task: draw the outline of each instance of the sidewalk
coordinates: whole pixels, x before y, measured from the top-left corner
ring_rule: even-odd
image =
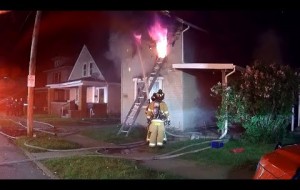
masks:
[[[8,137],[1,134],[0,135],[0,172],[0,179],[10,179],[8,180],[17,179],[51,179],[50,175],[42,169],[42,170],[33,163],[29,161],[28,162],[28,157],[26,157],[20,148],[13,143]]]

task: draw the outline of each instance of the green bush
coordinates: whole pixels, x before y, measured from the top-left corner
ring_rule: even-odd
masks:
[[[298,94],[299,77],[295,73],[288,65],[268,64],[256,61],[253,66],[247,66],[245,71],[242,72],[240,78],[229,81],[229,84],[226,88],[219,83],[211,88],[213,95],[222,99],[221,104],[218,109],[216,117],[218,118],[217,125],[220,130],[223,130],[225,122],[228,121],[229,127],[231,123],[240,123],[246,130],[244,137],[252,142],[262,142],[271,143],[280,140],[285,136],[290,120],[292,112],[292,107],[295,102],[295,98]]]

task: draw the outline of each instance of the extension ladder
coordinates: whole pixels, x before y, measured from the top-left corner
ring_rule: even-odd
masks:
[[[159,75],[160,71],[165,60],[165,58],[158,58],[157,57],[156,62],[151,73],[149,77],[153,77],[153,78],[148,88],[148,92],[147,93],[145,81],[142,81],[141,84],[141,89],[138,93],[136,98],[127,115],[118,132],[118,135],[122,133],[125,133],[127,137],[128,135],[132,129],[139,113],[141,109],[147,100],[147,95],[151,90],[156,80]]]

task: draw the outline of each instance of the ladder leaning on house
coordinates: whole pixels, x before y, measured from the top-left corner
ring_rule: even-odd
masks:
[[[147,92],[146,87],[145,81],[143,81],[143,83],[141,87],[141,89],[138,93],[136,98],[127,115],[124,122],[122,124],[118,133],[118,135],[125,132],[127,137],[128,135],[132,129],[139,113],[140,113],[141,109],[147,100],[147,93],[149,93],[151,90],[157,78],[158,77],[163,64],[165,62],[165,58],[157,58],[153,69],[150,75],[147,79],[150,77],[154,77],[153,78],[148,88],[148,92]]]

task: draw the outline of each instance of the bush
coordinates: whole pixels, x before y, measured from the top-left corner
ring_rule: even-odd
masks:
[[[230,86],[224,87],[219,83],[211,88],[214,96],[222,98],[222,102],[218,109],[217,116],[218,121],[217,124],[220,130],[224,129],[224,124],[226,120],[230,123],[240,122],[246,130],[244,137],[253,142],[265,142],[267,143],[274,142],[283,138],[287,130],[292,112],[292,107],[295,102],[298,92],[299,78],[289,66],[276,64],[267,64],[260,62],[255,62],[253,66],[247,66],[245,71],[241,73],[240,79],[229,81]]]

